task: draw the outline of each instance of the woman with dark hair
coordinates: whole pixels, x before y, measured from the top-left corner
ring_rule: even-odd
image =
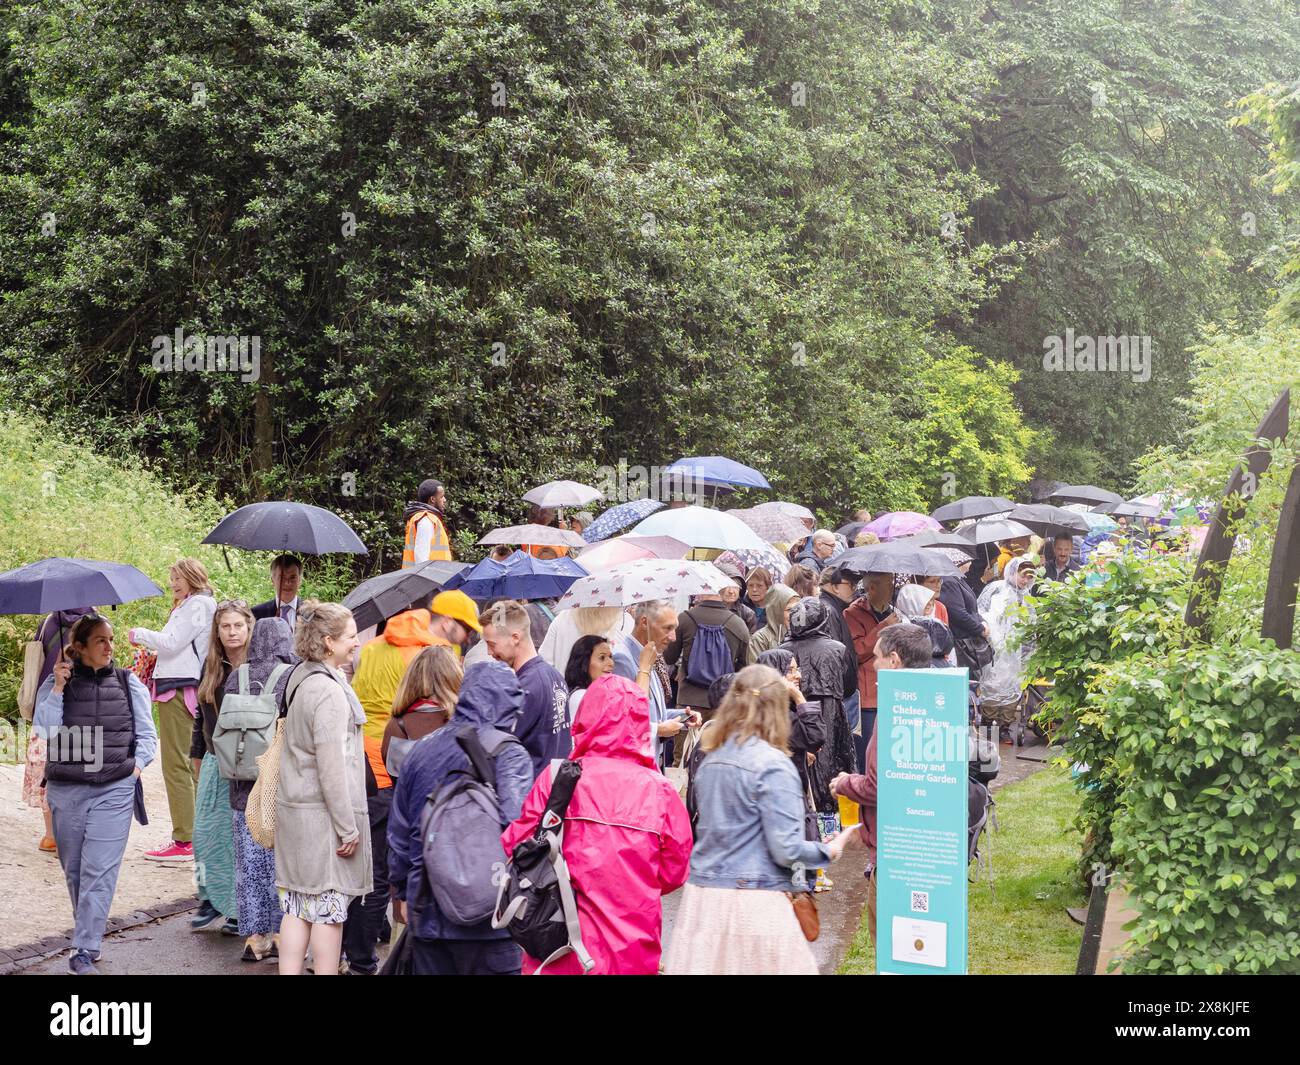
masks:
[[[138,777],[159,749],[148,691],[134,674],[113,664],[113,628],[107,619],[91,612],[77,620],[68,636],[69,644],[38,691],[33,725],[47,742],[46,790],[58,852],[74,911],[73,953],[69,960],[69,971],[77,975],[94,975],[136,801]]]
[[[33,728],[29,740],[22,789],[22,797],[25,805],[43,810],[44,834],[38,846],[39,850],[53,854],[57,850],[52,829],[51,815],[46,796],[45,779],[46,751],[44,739]],[[46,616],[33,639],[43,645],[44,655],[31,697],[33,701],[30,705],[20,701],[23,716],[31,721],[34,708],[35,692],[50,675],[63,652],[61,643],[63,636],[81,616],[94,612],[90,606],[57,611]]]
[[[569,691],[568,708],[568,718],[570,729],[576,719],[579,708],[587,689],[600,677],[615,672],[612,646],[605,637],[597,635],[586,635],[579,638],[573,645],[564,673],[565,683]]]

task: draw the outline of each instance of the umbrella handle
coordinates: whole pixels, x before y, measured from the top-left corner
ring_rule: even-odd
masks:
[[[224,544],[222,548],[224,558],[227,566],[228,572],[233,572],[233,568],[230,562],[227,549]]]

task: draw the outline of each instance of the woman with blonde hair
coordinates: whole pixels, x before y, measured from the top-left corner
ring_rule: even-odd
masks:
[[[195,877],[201,906],[190,922],[192,930],[207,928],[224,915],[226,934],[238,935],[238,912],[235,887],[235,858],[230,787],[221,774],[212,737],[224,698],[227,679],[246,661],[255,620],[245,600],[229,600],[218,603],[213,619],[207,654],[197,691],[199,712],[193,724],[190,754],[198,781],[195,805],[193,851],[203,875]]]
[[[411,661],[401,679],[393,701],[391,715],[382,737],[381,752],[388,775],[396,781],[402,764],[414,743],[445,725],[451,719],[460,689],[462,672],[459,662],[447,647],[431,646],[425,648]]]
[[[310,600],[301,605],[295,632],[295,651],[302,661],[294,670],[286,687],[283,738],[275,812],[275,843],[276,883],[283,919],[280,927],[279,968],[282,975],[300,974],[309,945],[318,975],[337,974],[349,901],[373,890],[370,826],[367,811],[364,751],[361,730],[366,714],[340,669],[357,644],[356,625],[350,611],[340,605]]]
[[[216,603],[207,573],[200,561],[185,558],[170,566],[169,575],[174,605],[165,627],[159,632],[136,626],[127,633],[130,642],[156,652],[157,657],[152,684],[163,774],[172,826],[172,844],[146,853],[145,858],[157,861],[193,861],[192,839],[195,809],[195,777],[190,756],[194,722],[198,714],[198,687],[203,663],[208,654]]]
[[[796,906],[809,906],[807,870],[826,866],[840,857],[847,837],[843,832],[825,844],[805,839],[803,786],[789,757],[791,682],[767,665],[750,665],[738,672],[701,743],[706,753],[696,772],[694,793],[699,814],[689,876],[665,962],[665,972],[676,974],[817,974],[816,964],[796,915]]]

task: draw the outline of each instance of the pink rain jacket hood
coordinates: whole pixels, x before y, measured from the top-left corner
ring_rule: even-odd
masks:
[[[584,945],[596,964],[592,974],[656,974],[660,963],[662,922],[661,895],[679,888],[687,880],[692,835],[685,807],[677,792],[656,767],[648,745],[649,713],[646,695],[628,679],[611,674],[600,678],[587,690],[571,730],[574,747],[570,757],[581,762],[582,773],[565,816],[563,848],[575,894]],[[534,831],[550,793],[552,772],[549,765],[533,785],[520,816],[501,836],[507,853]],[[578,974],[582,969],[572,953],[546,967],[545,973]],[[540,962],[525,955],[523,972],[532,972]]]

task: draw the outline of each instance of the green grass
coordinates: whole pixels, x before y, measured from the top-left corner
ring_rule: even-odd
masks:
[[[1063,907],[1084,905],[1076,871],[1081,838],[1069,825],[1077,806],[1076,792],[1065,769],[1050,767],[995,793],[1000,830],[993,835],[992,852],[995,890],[990,894],[986,873],[969,887],[969,971],[973,974],[1073,974],[1083,931],[1066,914]],[[864,919],[839,973],[853,975],[875,973],[875,952]]]
[[[242,598],[258,603],[270,597],[269,553],[229,549],[230,571],[220,548],[199,543],[230,507],[201,489],[180,495],[131,457],[100,454],[63,437],[29,416],[0,412],[0,572],[47,557],[66,556],[126,562],[140,568],[167,592],[168,567],[180,557],[196,557],[205,564],[219,598]],[[0,719],[16,720],[21,646],[34,632],[40,618],[0,616]],[[129,664],[126,630],[135,625],[158,629],[165,624],[170,606],[170,594],[119,606],[109,614],[114,624],[119,664]],[[338,599],[354,583],[342,563],[309,560],[302,594]]]

